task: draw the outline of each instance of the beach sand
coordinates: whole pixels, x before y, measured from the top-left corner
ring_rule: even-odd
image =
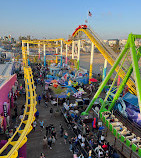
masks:
[[[98,73],[102,74],[103,73],[104,63],[105,60],[102,54],[98,53],[96,53],[94,54],[93,69],[93,73],[96,74],[100,74]],[[80,59],[80,67],[81,67],[88,70],[89,72],[90,66],[90,54],[81,54]],[[107,73],[111,67],[109,63],[108,62],[107,69]]]

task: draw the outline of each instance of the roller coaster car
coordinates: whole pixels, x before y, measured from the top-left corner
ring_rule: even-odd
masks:
[[[87,25],[78,25],[80,26],[76,28],[75,31],[76,33],[77,30],[82,28],[85,29],[87,28]]]
[[[73,34],[71,35],[73,36],[77,30],[83,28],[81,29],[86,29],[87,27],[87,25],[79,25],[75,30]]]
[[[86,29],[87,27],[87,25],[79,25],[78,29],[79,28],[81,28]]]

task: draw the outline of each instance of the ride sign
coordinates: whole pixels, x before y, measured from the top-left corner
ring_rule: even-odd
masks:
[[[8,103],[4,102],[3,107],[4,117],[7,117],[7,104]]]

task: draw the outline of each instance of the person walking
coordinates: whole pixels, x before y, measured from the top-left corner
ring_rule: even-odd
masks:
[[[48,127],[48,131],[50,135],[52,130],[52,125],[50,124]]]
[[[37,124],[36,119],[33,123],[33,130],[35,131],[36,126]]]
[[[45,155],[42,153],[41,152],[40,158],[45,158]]]
[[[72,146],[73,148],[72,141],[70,138],[69,143],[69,149],[71,153],[72,151]]]
[[[101,142],[103,142],[104,144],[105,138],[105,137],[103,133],[102,132],[101,138]]]
[[[104,152],[104,150],[102,148],[100,144],[98,145],[98,147],[95,148],[95,150],[94,150],[96,152],[97,155],[102,155],[102,153],[101,150]],[[99,150],[100,150],[100,153]],[[100,150],[101,149],[101,150]]]
[[[52,143],[55,144],[56,139],[54,138],[56,137],[52,136]]]
[[[39,111],[37,109],[37,112],[35,114],[36,119],[38,120],[39,116]]]
[[[50,108],[50,119],[52,117],[53,113],[53,108]]]
[[[79,157],[77,158],[84,158],[83,154],[81,153]]]
[[[52,135],[52,137],[53,135],[56,140],[57,140],[56,133],[56,132],[55,128],[54,128],[51,133]]]
[[[104,151],[100,148],[98,152],[98,158],[104,158]]]
[[[95,134],[96,133],[97,125],[97,118],[94,118],[93,122],[92,123],[92,130]]]
[[[61,124],[60,129],[60,137],[63,137],[64,129]]]
[[[104,140],[104,145],[102,145],[102,147],[105,152],[108,151],[108,146],[106,142]]]
[[[86,126],[83,122],[82,133],[84,135],[86,135]]]
[[[41,96],[39,94],[38,98],[39,106],[41,101]]]
[[[48,136],[49,130],[49,126],[46,126],[46,136]]]
[[[65,131],[64,134],[64,139],[65,145],[67,143],[68,135],[67,131]]]
[[[43,149],[47,148],[47,138],[48,137],[44,136],[43,141]]]
[[[51,147],[52,145],[52,138],[53,137],[49,136],[48,141],[48,146],[51,150],[53,148]]]
[[[104,126],[100,125],[98,131],[98,141],[100,137],[101,137],[103,129],[104,129]]]
[[[40,122],[41,132],[44,127],[44,121],[40,121]]]
[[[44,83],[43,79],[42,77],[41,82],[42,88],[44,84]]]

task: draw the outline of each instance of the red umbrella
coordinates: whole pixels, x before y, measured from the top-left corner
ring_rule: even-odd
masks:
[[[89,79],[89,81],[93,82],[97,82],[98,80],[94,78],[90,78],[92,79]]]

